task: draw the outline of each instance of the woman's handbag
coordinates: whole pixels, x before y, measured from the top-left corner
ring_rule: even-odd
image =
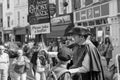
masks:
[[[21,74],[27,72],[30,68],[30,64],[24,60],[25,64],[26,65],[21,65],[15,64],[14,71],[17,73]]]
[[[25,72],[25,65],[21,65],[15,64],[14,71],[19,74],[21,74]]]

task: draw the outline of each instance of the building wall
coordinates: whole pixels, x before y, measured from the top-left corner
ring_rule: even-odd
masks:
[[[116,54],[120,54],[120,13],[118,13],[118,11],[120,4],[119,5],[117,1],[118,1],[120,0],[103,0],[103,2],[101,3],[100,4],[105,4],[104,3],[104,1],[107,2],[105,1],[109,1],[109,15],[105,17],[108,19],[108,24],[110,27],[110,36],[109,34],[110,37],[114,48],[113,53],[113,59],[115,62],[115,58]],[[80,10],[84,10],[82,8],[80,9],[78,5],[78,10],[77,8],[78,11],[75,10],[75,12],[77,12],[79,15],[79,8]],[[82,0],[76,0],[74,1],[78,1],[78,2]],[[77,17],[79,21],[79,17],[81,16],[77,16]],[[96,4],[96,5],[100,5],[98,4]],[[103,28],[105,27],[103,26],[102,26]],[[92,0],[95,1],[97,0]],[[74,22],[77,23],[79,22]],[[76,5],[75,3],[74,5]],[[92,6],[91,4],[90,6]],[[76,18],[75,20],[77,20]],[[91,20],[93,20],[92,18]]]
[[[20,27],[24,27],[28,25],[27,19],[28,11],[28,0],[14,0],[15,3],[13,4],[15,5],[14,8],[14,13],[15,13],[14,17],[14,21],[15,25],[14,24],[15,27],[19,26]]]
[[[68,14],[72,12],[72,0],[56,0],[57,4],[58,11],[57,9],[58,13],[57,11],[58,14],[56,15],[61,15]],[[66,7],[63,5],[65,1],[66,3],[67,1],[68,5]]]
[[[7,8],[7,2],[8,0],[3,0],[3,29],[6,30],[11,30],[14,26],[14,21],[13,23],[14,17],[14,4],[13,0],[9,0],[10,1],[9,6],[9,8]],[[10,24],[9,22],[10,26],[8,28],[8,15],[10,18]]]

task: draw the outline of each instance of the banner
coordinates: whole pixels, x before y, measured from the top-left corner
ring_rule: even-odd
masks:
[[[49,0],[28,0],[28,21],[30,24],[31,25],[37,24],[50,22],[50,18],[49,9]]]
[[[31,33],[32,35],[37,34],[43,34],[50,33],[50,23],[45,23],[41,24],[31,25]]]

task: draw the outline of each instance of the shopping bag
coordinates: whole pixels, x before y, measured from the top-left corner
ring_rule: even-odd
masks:
[[[25,72],[25,65],[21,65],[15,64],[14,71],[19,74],[21,74]]]

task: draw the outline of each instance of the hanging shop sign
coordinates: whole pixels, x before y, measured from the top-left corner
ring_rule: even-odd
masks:
[[[109,14],[109,2],[105,2],[107,3],[96,5],[98,6],[94,6],[87,8],[77,11],[74,12],[74,20],[75,22],[79,22],[89,20],[98,18],[108,16]]]
[[[56,12],[56,5],[54,3],[50,3],[49,5],[50,15],[53,16]]]
[[[118,12],[119,14],[120,12],[120,0],[117,0]]]
[[[54,18],[51,19],[51,24],[54,25],[60,25],[72,23],[71,15],[64,15],[66,16],[62,16]]]
[[[50,33],[50,23],[45,23],[41,24],[31,25],[31,32],[32,36],[34,34],[43,34]]]
[[[50,18],[49,15],[50,17],[49,12],[49,3],[48,5],[49,1],[50,0],[28,0],[28,21],[30,24],[31,25],[37,24],[50,22]]]

